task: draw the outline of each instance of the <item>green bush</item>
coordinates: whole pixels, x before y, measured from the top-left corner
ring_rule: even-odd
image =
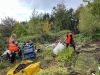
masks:
[[[36,43],[43,43],[41,44],[46,43],[50,43],[54,42],[57,38],[58,37],[54,34],[39,34],[41,35],[37,34],[32,35],[34,36],[24,36],[19,38],[18,40],[22,41],[26,41],[31,40]]]
[[[74,48],[65,48],[63,51],[58,53],[57,61],[58,60],[60,62],[70,62],[70,60],[72,56],[74,50],[72,49]]]
[[[75,35],[75,41],[77,42],[79,42],[82,43],[80,42],[84,43],[88,43],[92,41],[96,41],[100,40],[100,33],[97,32],[91,35],[91,34],[82,33]]]
[[[48,34],[42,34],[41,37],[41,43],[45,43],[46,42],[51,43],[57,40],[58,36],[56,34],[50,33]]]
[[[100,39],[100,33],[95,33],[92,37],[93,40],[95,41],[99,41]]]
[[[71,31],[69,30],[63,30],[55,34],[58,35],[59,37],[66,36],[67,33]]]
[[[40,40],[40,35],[35,35],[33,36],[25,36],[18,38],[19,41],[26,42],[30,40],[34,41],[35,42],[41,41]]]
[[[4,69],[10,66],[9,65],[9,64],[5,62],[4,63],[0,63],[0,69]]]
[[[98,30],[100,30],[100,24],[99,26],[100,22],[99,23],[98,18],[94,16],[93,15],[91,12],[91,8],[87,6],[86,6],[80,10],[80,15],[79,28],[80,32],[87,33],[92,35],[93,34]]]
[[[70,31],[67,30],[63,30],[65,31],[61,31],[57,33],[48,32],[50,33],[46,34],[36,34],[24,36],[19,38],[18,40],[22,41],[26,41],[31,40],[36,43],[43,43],[41,44],[48,43],[53,43],[58,40],[60,39],[65,40],[66,33]]]
[[[90,35],[85,33],[82,33],[75,35],[75,39],[76,43],[78,42],[81,43],[85,43],[93,41],[92,40],[92,35]]]

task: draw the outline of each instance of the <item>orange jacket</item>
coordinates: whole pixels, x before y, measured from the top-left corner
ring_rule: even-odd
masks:
[[[68,34],[66,37],[66,44],[70,44],[70,36]]]
[[[10,39],[9,42],[9,50],[12,52],[17,52],[18,51],[18,47],[12,42],[14,41]]]
[[[72,42],[74,42],[74,34],[73,33],[69,33],[66,37],[66,44],[70,44],[71,43],[71,39],[70,35],[72,35]]]

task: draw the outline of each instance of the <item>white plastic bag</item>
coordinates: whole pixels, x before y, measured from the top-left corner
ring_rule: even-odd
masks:
[[[8,52],[8,54],[12,53],[8,50],[7,50],[1,55],[3,56],[7,55]]]
[[[55,48],[53,49],[53,53],[57,55],[59,52],[63,50],[65,46],[61,43],[59,42]]]

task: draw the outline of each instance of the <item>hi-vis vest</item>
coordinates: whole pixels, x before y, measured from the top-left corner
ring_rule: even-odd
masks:
[[[74,34],[73,33],[69,33],[66,37],[66,44],[70,44],[71,43],[71,39],[70,35],[72,35],[72,42],[74,42]]]
[[[9,42],[9,50],[12,52],[17,52],[18,51],[18,47],[12,42],[14,41],[10,39]]]

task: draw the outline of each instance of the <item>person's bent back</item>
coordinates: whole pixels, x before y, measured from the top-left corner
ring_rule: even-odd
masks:
[[[9,50],[12,52],[17,52],[18,50],[18,48],[16,44],[13,44],[15,43],[11,40],[9,40]]]

